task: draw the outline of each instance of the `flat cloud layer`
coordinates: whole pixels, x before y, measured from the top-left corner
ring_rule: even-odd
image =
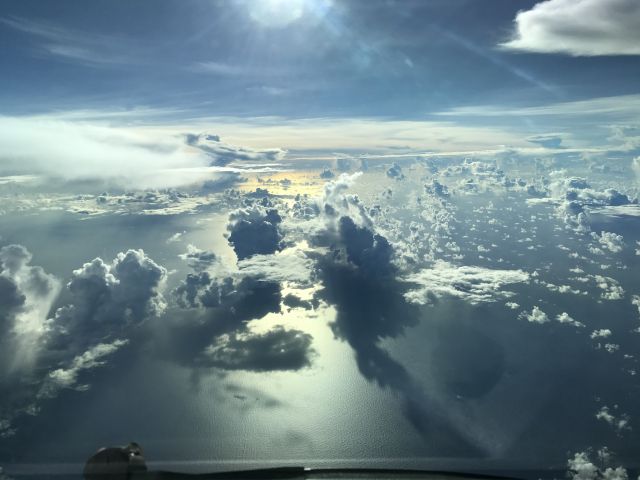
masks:
[[[521,270],[498,270],[472,266],[465,266],[457,267],[445,262],[436,262],[432,268],[407,276],[406,281],[420,285],[417,289],[409,291],[405,295],[408,301],[418,304],[428,304],[434,299],[445,295],[460,298],[473,304],[496,301],[496,299],[510,297],[512,293],[501,289],[504,285],[525,282],[529,281],[529,274]]]
[[[181,138],[161,135],[146,135],[129,129],[96,124],[92,125],[46,117],[0,117],[0,172],[11,174],[33,174],[70,180],[105,179],[118,181],[126,186],[149,187],[163,187],[176,186],[195,181],[192,175],[184,174],[184,169],[202,167],[208,164],[206,156],[190,153]]]
[[[259,164],[282,159],[286,153],[281,149],[259,150],[226,144],[216,140],[216,136],[181,135],[179,127],[169,132],[139,127],[111,125],[105,123],[76,120],[53,115],[10,117],[0,115],[0,176],[30,177],[31,181],[53,179],[71,182],[101,181],[127,188],[168,188],[201,183],[206,180],[205,188],[212,190],[224,189],[242,180],[241,176],[230,167],[224,167],[233,161],[251,161]],[[256,165],[248,165],[242,171],[254,169]]]
[[[499,45],[507,49],[541,53],[562,53],[574,56],[623,55],[640,55],[640,4],[635,0],[548,0],[537,4],[530,10],[519,12],[515,19],[515,31],[512,39]]]

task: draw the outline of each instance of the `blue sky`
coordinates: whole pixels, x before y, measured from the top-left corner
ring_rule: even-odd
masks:
[[[241,145],[299,151],[329,149],[341,151],[379,152],[394,149],[434,151],[481,150],[493,147],[525,148],[532,136],[554,134],[562,135],[565,148],[610,148],[611,128],[638,125],[640,98],[636,81],[640,77],[639,46],[640,8],[635,0],[553,0],[544,2],[503,0],[366,0],[170,0],[121,2],[66,0],[50,2],[6,0],[0,18],[0,59],[7,74],[0,76],[0,100],[5,118],[43,117],[119,126],[152,126],[172,132],[209,131]],[[408,131],[404,142],[392,136],[399,130]],[[346,139],[345,129],[352,127],[355,137]]]
[[[160,0],[156,2],[92,2],[90,7],[83,1],[38,2],[22,0],[3,2],[2,27],[2,61],[10,75],[3,75],[0,85],[5,112],[43,111],[48,109],[157,107],[187,109],[210,115],[281,115],[289,117],[374,115],[416,119],[449,108],[472,104],[533,104],[636,93],[640,64],[626,56],[574,57],[561,54],[516,53],[495,48],[511,36],[516,12],[530,9],[536,2],[450,0],[446,1],[340,1],[316,0],[194,1]],[[297,5],[304,10],[298,18],[277,20]],[[274,3],[260,12],[260,3]]]

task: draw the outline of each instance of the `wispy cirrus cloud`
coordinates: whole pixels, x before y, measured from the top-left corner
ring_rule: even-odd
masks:
[[[0,19],[0,24],[31,36],[37,43],[37,54],[51,56],[63,60],[80,63],[86,66],[97,67],[102,67],[110,65],[139,65],[144,62],[144,57],[137,52],[139,47],[130,39],[120,35],[107,35],[66,28],[49,22],[18,17],[5,17]]]
[[[221,76],[228,76],[233,77],[240,76],[259,74],[263,75],[268,72],[268,69],[263,69],[259,68],[254,65],[214,61],[195,62],[190,68],[193,72],[209,74]]]
[[[463,106],[435,113],[438,116],[462,116],[485,117],[520,116],[559,116],[604,115],[625,118],[640,118],[640,94],[601,97],[565,102],[556,102],[533,106],[524,106],[520,107],[492,105]]]

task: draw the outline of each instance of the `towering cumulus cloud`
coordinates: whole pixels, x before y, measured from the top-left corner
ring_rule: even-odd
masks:
[[[261,203],[251,205],[250,207],[233,212],[230,216],[230,221],[228,226],[229,234],[229,242],[233,247],[239,261],[256,254],[270,254],[280,250],[282,238],[279,227],[282,220],[276,209],[271,207],[265,198]]]
[[[97,258],[74,271],[68,286],[73,302],[56,310],[54,321],[60,333],[58,338],[65,343],[78,344],[85,346],[95,338],[107,338],[116,336],[129,327],[138,324],[149,317],[159,315],[164,309],[165,303],[159,289],[167,274],[166,269],[158,265],[141,250],[130,250],[125,253],[119,253],[111,264],[106,264],[102,259]],[[64,332],[74,332],[73,336]]]
[[[0,382],[3,394],[0,400],[0,436],[8,436],[14,433],[14,420],[22,413],[36,414],[40,410],[42,401],[57,396],[62,389],[86,390],[89,386],[81,381],[83,372],[105,365],[108,358],[128,343],[133,328],[147,319],[161,314],[166,306],[160,291],[167,274],[166,270],[151,259],[141,250],[131,250],[121,253],[109,264],[98,258],[75,270],[67,286],[70,298],[69,303],[58,308],[52,318],[47,317],[59,289],[58,282],[39,267],[29,266],[31,256],[24,247],[12,245],[0,249],[0,295],[2,299],[0,310],[0,340],[2,356]]]
[[[392,247],[385,237],[375,232],[372,221],[356,196],[344,193],[357,177],[343,174],[337,180],[326,185],[321,207],[323,221],[323,228],[314,235],[314,246],[325,249],[326,253],[317,257],[316,274],[322,283],[322,288],[317,294],[320,299],[335,307],[337,315],[332,328],[336,336],[348,342],[355,352],[358,368],[364,377],[382,387],[389,387],[401,396],[405,417],[423,434],[446,431],[447,435],[442,435],[441,452],[451,449],[468,454],[475,451],[473,447],[450,428],[436,407],[417,385],[407,370],[379,344],[382,339],[396,337],[418,322],[420,308],[405,300],[406,285],[398,279],[399,273],[392,260],[394,253]]]

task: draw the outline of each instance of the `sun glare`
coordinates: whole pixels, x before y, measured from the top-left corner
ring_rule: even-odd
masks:
[[[321,17],[325,14],[333,0],[247,0],[245,4],[251,18],[257,23],[265,27],[275,28],[279,28],[287,26],[299,20],[306,16]]]
[[[262,25],[269,27],[282,27],[298,20],[303,16],[305,12],[306,0],[259,0],[247,2],[251,18]]]

